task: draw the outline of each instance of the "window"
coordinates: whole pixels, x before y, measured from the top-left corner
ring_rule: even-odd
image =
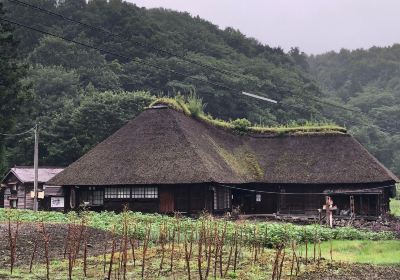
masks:
[[[85,205],[94,206],[103,205],[104,201],[104,194],[103,190],[81,190],[79,193],[79,201],[81,205]]]
[[[105,189],[105,198],[117,198],[118,193],[118,189],[113,187],[108,187],[106,188]]]
[[[128,187],[107,187],[105,190],[105,198],[129,198],[131,197],[130,192],[130,188]]]
[[[93,191],[92,194],[93,194],[92,199],[92,205],[103,205],[104,201],[103,200],[104,196],[104,192],[102,191]]]
[[[128,187],[119,187],[121,188],[117,188],[117,198],[130,198],[131,194],[130,196],[130,188]]]
[[[143,187],[133,187],[132,190],[132,198],[145,198],[145,188]]]
[[[145,197],[148,198],[158,198],[158,188],[156,187],[147,187],[145,190]]]
[[[228,188],[224,188],[216,187],[214,191],[214,210],[222,210],[230,208],[231,204],[231,196],[230,191]]]
[[[261,194],[256,194],[256,202],[261,202]]]
[[[158,198],[158,187],[131,187],[133,188],[127,187],[106,187],[105,190],[105,196],[103,196],[107,199],[117,199],[142,198]]]

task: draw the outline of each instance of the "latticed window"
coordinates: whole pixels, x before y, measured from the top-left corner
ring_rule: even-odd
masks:
[[[117,198],[118,193],[118,189],[113,187],[106,187],[105,190],[105,198],[109,198],[107,199],[113,198]]]
[[[93,191],[92,201],[92,205],[103,205],[104,201],[104,192],[101,190],[97,190],[99,191]]]
[[[145,198],[145,188],[143,187],[133,187],[132,190],[132,198]]]
[[[158,198],[158,188],[156,187],[146,187],[145,190],[145,198]]]
[[[158,198],[158,187],[106,187],[105,190],[105,196],[103,196],[107,199],[119,199],[140,198]]]
[[[131,196],[129,187],[106,187],[105,192],[105,198],[122,198],[122,199],[126,198],[130,198]]]
[[[130,188],[128,187],[122,187],[118,188],[117,198],[130,198]]]
[[[98,190],[91,189],[87,190],[81,190],[79,193],[79,200],[81,205],[85,205],[94,206],[103,205],[104,203],[104,191],[102,190]]]
[[[224,188],[216,187],[214,193],[214,210],[222,210],[229,209],[231,205],[231,196],[230,191],[228,188]]]

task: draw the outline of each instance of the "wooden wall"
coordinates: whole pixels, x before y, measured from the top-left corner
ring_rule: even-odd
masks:
[[[232,186],[231,192],[233,197],[232,203],[232,207],[240,206],[241,214],[277,214],[317,216],[319,215],[318,209],[322,209],[325,202],[325,194],[321,194],[326,190],[332,190],[333,186],[314,185],[288,185],[284,186],[274,185],[249,184],[245,185]],[[125,205],[132,211],[169,213],[178,212],[185,214],[193,214],[205,211],[212,213],[217,213],[214,210],[214,196],[213,187],[209,184],[198,184],[194,185],[178,185],[158,186],[158,198],[150,199],[104,199],[104,205],[91,208],[93,210],[99,210],[122,211]],[[382,195],[360,194],[355,194],[355,203],[356,215],[375,216],[386,213],[389,206],[389,190],[385,190]],[[341,210],[350,208],[348,204],[350,195],[332,195],[334,204],[339,208],[336,214]],[[69,207],[69,187],[65,193],[65,201],[66,211]],[[86,187],[81,187],[77,192],[77,201],[79,201],[79,190]],[[375,186],[364,186],[364,188],[371,188]],[[245,189],[254,190],[253,193]],[[235,189],[235,187],[244,189],[244,190]]]
[[[7,198],[10,194],[10,189],[8,188],[7,187],[4,191],[4,208],[10,208],[10,204],[8,199]]]
[[[4,192],[4,208],[10,208],[10,201],[8,198],[11,194],[11,190],[12,186],[17,182],[16,186],[17,190],[16,195],[12,195],[17,198],[17,208],[20,209],[33,209],[33,198],[31,198],[31,194],[30,193],[33,189],[33,185],[32,183],[28,183],[24,184],[17,179],[12,173],[7,179],[5,182],[6,186]],[[42,190],[44,184],[40,183],[38,187],[39,190]],[[39,202],[40,204],[40,199]]]
[[[101,206],[95,206],[89,208],[92,210],[97,211],[104,210],[115,211],[119,212],[123,210],[126,205],[129,210],[151,213],[158,213],[156,212],[167,213],[179,212],[189,214],[201,212],[205,210],[212,213],[213,209],[213,201],[214,197],[209,185],[197,184],[199,185],[178,185],[158,186],[158,198],[144,198],[116,199],[118,198],[108,199],[104,198],[104,204]],[[65,210],[71,210],[69,206],[70,195],[70,191],[73,187],[65,187]],[[76,189],[76,205],[79,209],[79,194],[80,190],[87,190],[87,187],[81,187]],[[95,189],[102,189],[104,186],[99,186]]]

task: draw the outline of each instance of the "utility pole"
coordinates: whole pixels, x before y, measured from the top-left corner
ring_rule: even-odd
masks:
[[[37,124],[35,125],[34,134],[35,141],[34,146],[34,199],[33,210],[36,212],[38,209],[38,143],[39,139],[38,132],[38,126]]]

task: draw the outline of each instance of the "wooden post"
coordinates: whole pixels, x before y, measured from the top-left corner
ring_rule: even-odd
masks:
[[[326,196],[325,199],[326,201],[324,206],[323,204],[323,209],[326,210],[326,221],[327,225],[329,225],[332,229],[333,225],[333,210],[336,210],[337,208],[337,207],[333,205],[333,201],[331,197],[330,196]]]
[[[35,134],[34,153],[34,197],[33,210],[36,211],[38,210],[38,126],[36,123],[35,127],[35,131],[34,129]]]
[[[352,195],[350,195],[350,202],[351,218],[353,219],[355,215],[355,211],[354,196]]]

